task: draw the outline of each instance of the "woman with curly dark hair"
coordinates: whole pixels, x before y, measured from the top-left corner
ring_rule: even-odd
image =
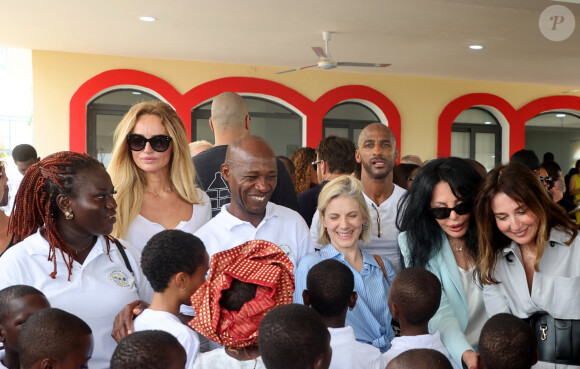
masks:
[[[13,232],[16,244],[5,252],[0,260],[0,289],[17,284],[30,285],[43,292],[53,306],[77,315],[91,327],[94,337],[94,351],[89,365],[93,368],[107,368],[116,344],[111,335],[115,315],[128,303],[137,299],[151,301],[152,291],[139,266],[140,253],[132,246],[109,236],[116,220],[117,205],[113,196],[115,192],[110,177],[101,163],[86,154],[70,152],[59,152],[45,158],[27,169],[16,196],[16,205],[10,219],[9,232]]]
[[[401,232],[399,236],[399,244],[406,266],[415,266],[422,267],[434,273],[440,280],[442,287],[442,295],[439,309],[428,325],[431,332],[439,330],[442,340],[454,361],[460,366],[463,361],[469,369],[478,368],[478,357],[476,351],[480,331],[487,318],[484,308],[481,289],[474,273],[478,254],[477,230],[475,221],[472,216],[473,203],[482,177],[463,159],[452,157],[432,160],[421,168],[408,191],[401,200],[398,207],[397,225]]]
[[[296,150],[291,154],[290,159],[294,163],[295,169],[295,189],[297,195],[319,184],[316,167],[315,163],[317,159],[315,149],[308,147],[303,147]]]

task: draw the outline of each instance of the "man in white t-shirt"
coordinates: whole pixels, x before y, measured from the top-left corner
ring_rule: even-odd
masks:
[[[389,260],[397,273],[403,268],[402,260],[398,243],[398,237],[399,231],[396,226],[397,206],[400,199],[406,191],[393,183],[393,168],[400,155],[396,146],[396,139],[392,131],[386,126],[381,123],[372,123],[364,128],[358,139],[358,148],[355,153],[357,162],[361,163],[361,181],[365,198],[371,218],[371,226],[369,230],[370,241],[367,245],[360,244],[361,249],[370,254],[377,254]],[[327,245],[317,244],[320,219],[318,213],[313,217],[310,234],[316,248],[322,248]]]
[[[220,213],[198,230],[195,235],[202,240],[210,257],[214,254],[242,244],[248,240],[261,239],[274,243],[285,252],[296,267],[300,258],[315,251],[308,235],[308,228],[305,222],[298,213],[285,207],[269,202],[277,180],[277,170],[276,157],[272,149],[261,136],[245,135],[235,140],[228,145],[225,162],[221,167],[222,176],[228,183],[231,195],[231,202],[222,207]]]

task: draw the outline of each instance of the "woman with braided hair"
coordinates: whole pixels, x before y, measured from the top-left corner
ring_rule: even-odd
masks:
[[[16,245],[6,251],[0,260],[0,289],[13,285],[22,284],[34,286],[45,294],[53,306],[77,315],[89,324],[94,334],[95,348],[90,364],[90,368],[107,368],[116,344],[111,335],[114,318],[118,311],[129,302],[138,299],[150,301],[152,296],[151,288],[139,267],[140,254],[133,246],[110,237],[115,218],[117,205],[113,197],[115,193],[110,177],[100,162],[86,154],[70,152],[60,152],[49,156],[29,168],[22,181],[16,196],[16,206],[11,216],[9,231],[14,233]]]

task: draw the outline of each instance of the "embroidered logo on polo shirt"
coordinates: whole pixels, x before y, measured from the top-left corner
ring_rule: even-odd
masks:
[[[286,244],[279,244],[278,247],[287,255],[291,262],[294,262],[294,254],[290,246]]]
[[[112,281],[117,285],[121,287],[128,287],[126,288],[132,287],[133,283],[133,279],[128,277],[123,271],[116,269],[109,274],[109,279]]]

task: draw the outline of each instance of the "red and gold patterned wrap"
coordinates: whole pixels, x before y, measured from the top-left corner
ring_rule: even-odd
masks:
[[[264,316],[275,307],[286,304],[292,303],[294,290],[293,264],[284,252],[273,243],[262,240],[252,240],[228,250],[215,254],[211,258],[208,278],[190,299],[197,315],[188,323],[191,327],[208,338],[223,346],[242,348],[257,344],[259,325]],[[229,288],[233,279],[258,285],[255,298],[243,305],[239,312],[231,311],[221,308],[219,302],[223,291]]]

